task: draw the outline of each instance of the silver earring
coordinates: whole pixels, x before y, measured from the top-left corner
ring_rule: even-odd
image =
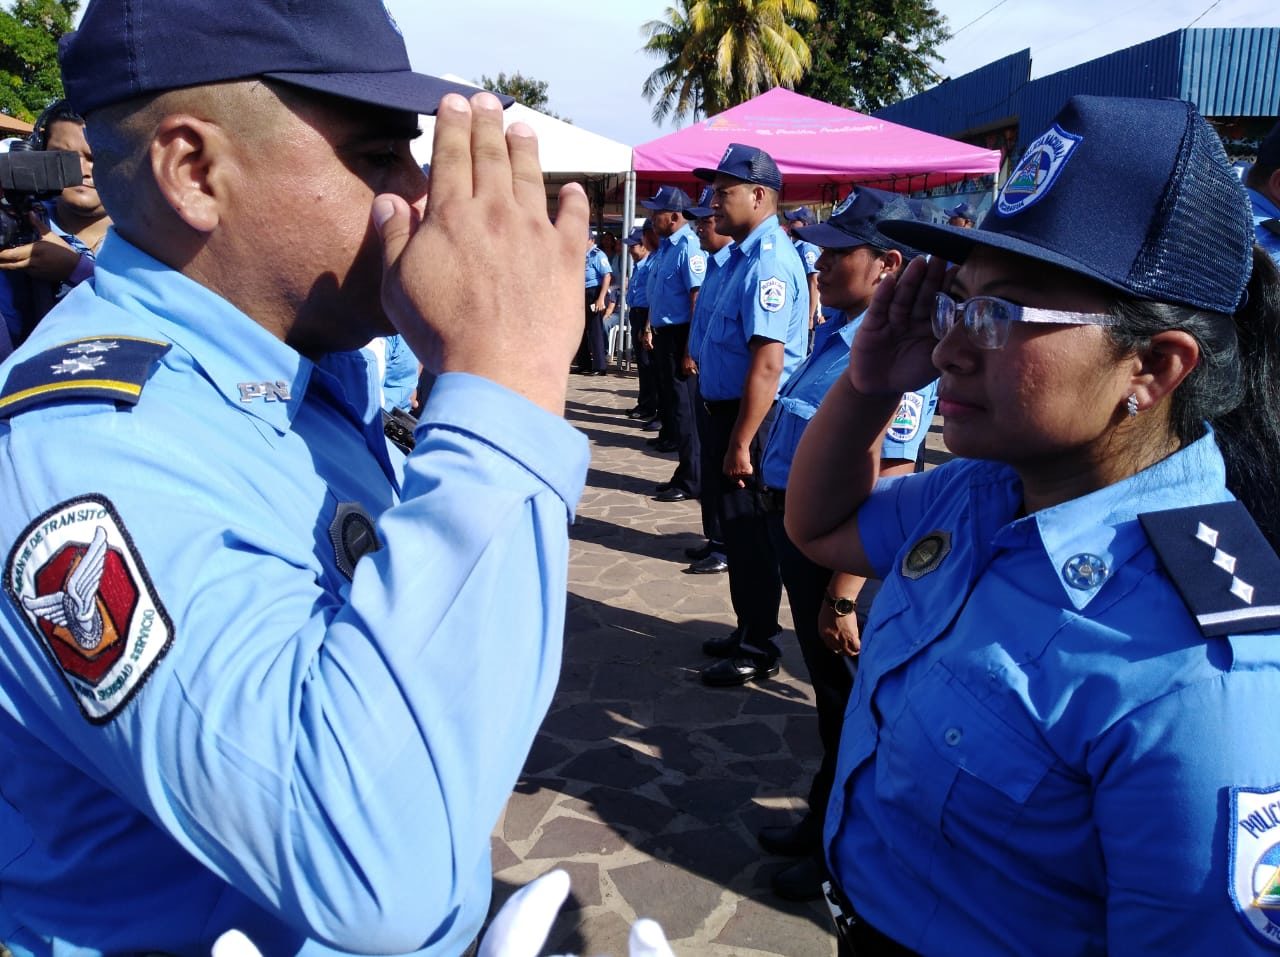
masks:
[[[1127,416],[1132,417],[1136,417],[1139,410],[1138,400],[1135,394],[1130,393],[1126,401]]]

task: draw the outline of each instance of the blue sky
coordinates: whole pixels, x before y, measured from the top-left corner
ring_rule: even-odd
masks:
[[[651,105],[640,96],[641,83],[658,62],[641,53],[643,22],[662,16],[668,0],[386,0],[404,34],[414,68],[429,73],[453,73],[474,81],[484,74],[518,71],[549,83],[550,107],[588,129],[634,146],[672,130],[650,121]],[[941,49],[945,60],[937,67],[942,75],[958,76],[1002,56],[1029,47],[1037,77],[1190,25],[1214,0],[934,0],[958,35]],[[1280,6],[1273,0],[1221,0],[1195,25],[1201,27],[1280,26]]]

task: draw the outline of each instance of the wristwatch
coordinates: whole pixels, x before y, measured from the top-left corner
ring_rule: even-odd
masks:
[[[834,597],[828,592],[824,594],[826,604],[833,609],[834,613],[838,617],[844,617],[854,612],[855,608],[855,600],[843,597]]]

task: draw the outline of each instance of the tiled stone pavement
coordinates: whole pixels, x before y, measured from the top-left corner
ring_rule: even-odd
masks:
[[[828,957],[835,951],[824,904],[791,904],[769,892],[770,876],[790,862],[759,850],[753,834],[764,823],[788,823],[798,817],[819,754],[812,696],[792,633],[781,636],[783,670],[778,678],[739,689],[708,689],[698,681],[702,641],[733,629],[726,577],[685,575],[684,548],[702,543],[696,502],[664,504],[652,501],[653,485],[670,477],[676,457],[648,451],[645,433],[624,414],[635,402],[635,377],[614,372],[603,378],[572,378],[567,416],[592,442],[592,463],[572,538],[564,662],[559,689],[493,842],[495,909],[519,886],[558,866],[570,873],[573,892],[548,938],[546,953],[622,956],[632,920],[643,916],[658,920],[678,955],[772,955]],[[791,625],[784,598],[782,625]]]

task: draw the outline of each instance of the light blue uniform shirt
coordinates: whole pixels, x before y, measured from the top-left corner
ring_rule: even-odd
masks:
[[[372,343],[361,350],[369,366],[369,372],[376,382],[380,382],[382,407],[387,413],[396,408],[406,411],[411,411],[413,394],[417,386],[420,374],[416,357],[400,334],[383,337],[379,354]]]
[[[1265,196],[1254,189],[1247,189],[1251,203],[1256,242],[1280,265],[1280,235],[1261,225],[1268,220],[1280,220],[1280,209]]]
[[[605,276],[612,274],[613,270],[607,257],[599,247],[594,246],[586,253],[585,264],[585,288],[591,288],[598,287],[603,281]]]
[[[813,243],[797,239],[793,243],[800,257],[806,276],[814,274],[818,271],[816,264],[822,250]]]
[[[799,256],[788,236],[772,216],[757,226],[740,244],[733,244],[728,270],[711,306],[707,332],[701,350],[699,391],[706,400],[715,401],[741,398],[751,360],[750,339],[757,337],[784,343],[784,365],[779,384],[784,384],[806,355],[808,342],[808,285]]]
[[[1020,519],[1021,485],[1012,468],[968,459],[881,483],[857,515],[866,555],[885,582],[875,602],[844,724],[824,843],[839,883],[868,922],[919,953],[964,957],[1275,953],[1233,906],[1228,879],[1231,849],[1244,835],[1229,811],[1232,790],[1280,787],[1280,752],[1269,729],[1280,692],[1280,637],[1271,633],[1205,639],[1135,519],[1141,513],[1231,500],[1213,435],[1208,435],[1130,479]],[[1108,570],[1099,583],[1068,582],[1072,559],[1089,555]],[[936,548],[913,547],[932,534]]]
[[[58,563],[105,529],[111,549],[96,599],[122,627],[116,638],[133,672],[96,689],[73,677],[93,663],[68,642],[46,639],[12,595],[0,603],[0,937],[16,955],[205,954],[222,931],[240,927],[267,955],[344,951],[456,955],[475,937],[487,912],[491,883],[489,838],[552,696],[560,666],[568,552],[566,528],[586,478],[587,442],[563,421],[490,381],[460,373],[439,377],[416,430],[416,449],[407,459],[386,443],[365,362],[358,352],[332,354],[313,364],[225,301],[111,234],[99,254],[95,280],[74,289],[0,372],[5,381],[23,359],[73,340],[86,340],[63,352],[112,370],[103,337],[132,336],[171,344],[133,406],[83,399],[45,401],[0,422],[0,536],[7,588],[49,575],[39,595],[59,585]],[[375,517],[378,550],[361,529],[359,512]],[[96,725],[79,712],[109,705],[113,713]],[[126,617],[129,588],[144,614]],[[91,495],[83,509],[61,505]]]
[[[850,345],[863,317],[859,316],[849,321],[830,321],[817,328],[826,330],[810,355],[792,375],[779,391],[777,415],[762,459],[762,473],[765,484],[773,489],[785,489],[796,450],[805,429],[832,385],[847,372],[850,356]],[[882,443],[881,459],[902,459],[914,461],[927,436],[937,402],[937,380],[921,390],[904,395]]]
[[[671,235],[661,240],[657,249],[648,257],[654,260],[648,272],[649,323],[652,328],[659,328],[690,323],[691,318],[691,293],[702,285],[706,271],[706,257],[695,234],[687,222]]]
[[[648,273],[655,256],[651,253],[633,265],[627,290],[626,303],[629,308],[648,308],[648,294],[647,289]]]
[[[709,326],[710,319],[720,287],[725,277],[733,243],[729,243],[716,252],[708,255],[706,278],[700,290],[691,321],[688,349],[690,355],[696,363],[701,363],[701,353]]]

